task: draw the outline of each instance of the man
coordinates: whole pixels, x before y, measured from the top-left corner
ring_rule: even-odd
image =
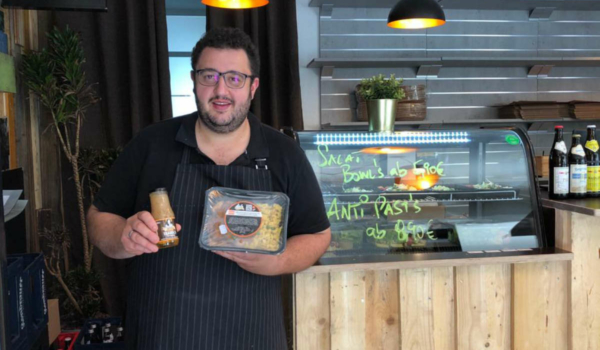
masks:
[[[257,51],[247,35],[238,29],[220,28],[206,33],[193,49],[191,74],[198,109],[197,113],[155,124],[143,130],[125,149],[114,165],[88,214],[91,241],[108,256],[117,259],[131,258],[128,267],[128,300],[126,330],[126,341],[129,349],[246,349],[269,350],[287,349],[281,298],[281,275],[297,272],[311,266],[325,251],[330,241],[330,230],[318,183],[305,154],[292,139],[263,124],[249,112],[250,104],[259,85],[259,59]],[[233,252],[211,252],[200,248],[198,241],[202,225],[205,191],[212,186],[283,192],[290,198],[287,248],[278,256]],[[149,212],[149,193],[160,186],[168,189],[178,225],[180,246],[157,251],[157,224]]]

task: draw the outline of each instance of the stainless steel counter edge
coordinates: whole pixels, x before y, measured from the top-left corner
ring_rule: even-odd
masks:
[[[501,264],[536,263],[542,262],[565,261],[573,260],[574,253],[557,248],[537,248],[523,251],[473,252],[466,252],[407,254],[394,256],[388,255],[376,257],[349,257],[345,259],[330,259],[337,260],[324,265],[318,264],[298,273],[320,273],[381,270],[427,268],[458,266]]]

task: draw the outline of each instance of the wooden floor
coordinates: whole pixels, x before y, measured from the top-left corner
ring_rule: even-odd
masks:
[[[306,273],[295,275],[295,318],[296,322],[295,343],[298,350],[412,349],[459,350],[471,349],[560,350],[573,349],[600,350],[600,218],[557,210],[557,247],[574,252],[574,260],[545,262],[369,271]]]

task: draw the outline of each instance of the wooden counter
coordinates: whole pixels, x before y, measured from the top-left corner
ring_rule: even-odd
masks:
[[[297,350],[424,349],[441,350],[492,349],[539,350],[600,349],[600,262],[599,257],[600,237],[600,218],[560,209],[556,213],[556,237],[557,255],[550,258],[539,256],[527,261],[520,257],[503,260],[443,260],[423,262],[419,265],[404,262],[373,264],[361,266],[317,266],[294,276],[295,305],[294,309],[295,327],[294,339]]]
[[[569,305],[568,315],[569,349],[582,350],[600,349],[600,199],[566,200],[557,201],[547,199],[547,192],[542,194],[542,202],[543,206],[555,209],[556,247],[574,252],[574,259],[566,264],[569,280],[567,292]]]

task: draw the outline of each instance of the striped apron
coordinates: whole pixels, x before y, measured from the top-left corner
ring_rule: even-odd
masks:
[[[170,196],[177,222],[182,225],[179,246],[162,250],[155,254],[147,254],[134,258],[128,270],[129,280],[126,327],[125,329],[127,348],[145,350],[159,349],[164,350],[204,349],[209,350],[231,349],[282,350],[287,349],[287,344],[284,323],[280,276],[271,277],[258,275],[245,271],[235,263],[200,247],[198,241],[202,225],[205,196],[205,190],[215,186],[252,190],[271,191],[271,177],[263,159],[256,160],[256,169],[247,167],[189,164],[191,147],[185,147]]]

